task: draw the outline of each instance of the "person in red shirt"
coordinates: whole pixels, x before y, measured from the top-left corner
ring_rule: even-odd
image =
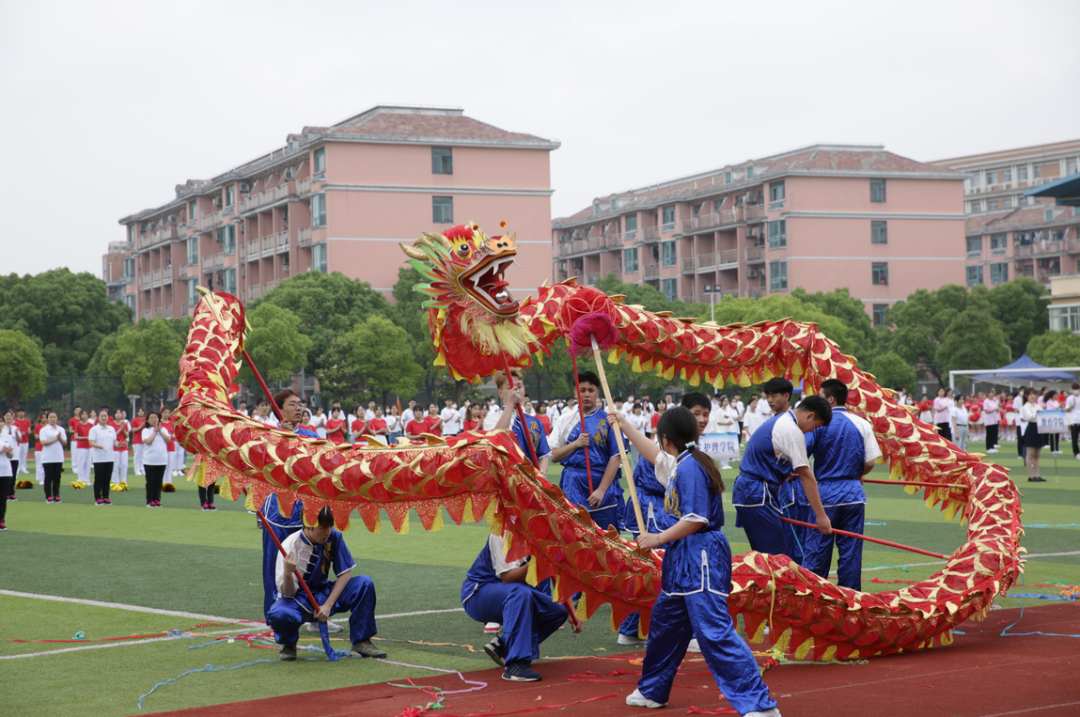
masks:
[[[25,417],[25,411],[21,409],[17,412],[15,423],[20,433],[20,442],[18,459],[19,461],[19,473],[24,474],[29,474],[27,467],[29,448],[29,440],[31,425],[31,421]]]
[[[422,418],[411,421],[406,427],[406,434],[409,439],[420,439],[422,433],[427,433],[438,436],[441,436],[443,421],[439,415],[439,411],[437,405],[433,403],[429,405],[429,411],[428,415]]]
[[[130,426],[122,410],[118,409],[109,424],[116,430],[117,436],[114,446],[115,455],[114,468],[112,475],[112,483],[117,484],[126,482],[128,467],[128,438],[130,431]]]
[[[68,422],[68,433],[73,436],[75,431],[75,427],[80,421],[82,411],[81,406],[75,406],[72,417]]]
[[[47,417],[48,409],[45,409],[38,418],[34,426],[35,448],[34,447],[35,455],[36,477],[40,485],[44,485],[45,479],[43,465],[41,458],[43,447],[40,437],[42,428],[47,424]]]
[[[544,428],[546,436],[551,434],[551,421],[547,414],[547,403],[542,402],[537,406],[535,418],[540,421],[540,422]]]
[[[332,441],[335,445],[340,445],[346,443],[345,434],[345,421],[342,417],[342,413],[340,408],[332,408],[331,415],[327,422],[326,428],[327,438]]]
[[[354,442],[359,440],[361,436],[371,433],[370,427],[364,419],[364,413],[358,406],[356,416],[351,425],[351,429]]]
[[[146,420],[144,414],[144,410],[141,408],[137,410],[136,417],[131,421],[132,441],[132,445],[134,449],[134,475],[145,475],[143,460],[144,446],[142,440],[142,432],[145,426]]]
[[[463,431],[483,430],[482,429],[481,405],[477,403],[473,403],[469,407],[466,419],[463,424]]]
[[[663,400],[659,400],[656,406],[656,410],[650,418],[650,429],[648,433],[650,436],[655,435],[658,423],[661,416],[666,409],[667,404]]]
[[[89,483],[92,466],[91,457],[91,449],[89,441],[89,433],[93,426],[89,419],[89,414],[84,409],[80,415],[80,420],[74,424],[73,436],[76,440],[74,449],[72,453],[72,472],[77,476],[79,481]]]
[[[369,421],[367,427],[369,433],[385,444],[389,433],[386,420],[383,418],[384,414],[381,406],[375,408],[375,418]]]

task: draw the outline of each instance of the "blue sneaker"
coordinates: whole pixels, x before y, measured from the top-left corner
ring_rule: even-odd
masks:
[[[498,636],[497,636],[484,646],[484,651],[499,667],[505,667],[505,657],[506,647],[504,641]]]
[[[542,680],[542,676],[538,673],[531,669],[531,664],[527,661],[519,660],[508,663],[502,676],[503,680],[518,682],[533,682]]]

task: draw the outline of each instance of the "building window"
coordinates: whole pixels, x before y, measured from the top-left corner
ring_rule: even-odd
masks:
[[[1041,165],[1035,163],[1032,167],[1032,179],[1036,179],[1040,178],[1041,172]]]
[[[199,300],[199,295],[197,290],[198,280],[194,278],[187,280],[187,303],[188,307],[192,307],[196,306]]]
[[[1067,329],[1076,332],[1080,332],[1080,305],[1074,305],[1070,306],[1053,306],[1049,307],[1050,331],[1059,331]]]
[[[1045,210],[1044,217],[1045,221],[1051,221],[1053,218],[1053,210]]]
[[[982,237],[966,237],[967,253],[970,254],[980,254],[982,249]]]
[[[774,220],[768,222],[768,240],[770,249],[786,248],[786,220]]]
[[[870,201],[873,203],[884,203],[886,200],[886,188],[884,179],[872,179],[870,182]]]
[[[669,279],[661,279],[661,290],[665,297],[669,301],[674,301],[677,297],[677,279],[673,278]]]
[[[1008,183],[1012,181],[1012,168],[1007,168],[1002,170],[1001,171],[1001,178],[1003,183]]]
[[[888,266],[887,262],[872,262],[872,284],[878,286],[888,286]]]
[[[1008,263],[1006,262],[991,264],[990,267],[990,280],[992,285],[996,285],[1004,283],[1008,281]]]
[[[754,168],[755,167],[751,166],[747,168],[747,179],[752,179],[754,176]]]
[[[662,252],[662,265],[666,267],[675,266],[676,262],[676,241],[668,241],[661,244]]]
[[[135,260],[132,256],[132,258],[125,259],[124,264],[124,274],[128,281],[133,281],[135,274]]]
[[[1066,162],[1066,176],[1068,176],[1077,173],[1077,159],[1068,159]]]
[[[871,221],[871,244],[888,244],[887,229],[887,221]]]
[[[235,225],[228,225],[217,230],[217,241],[222,247],[225,254],[234,254],[236,249],[235,242]]]
[[[774,182],[769,184],[770,202],[777,202],[785,200],[785,181],[780,181],[778,182]]]
[[[967,286],[970,287],[983,284],[983,267],[980,265],[966,267]]]
[[[325,148],[319,148],[313,151],[313,174],[321,174],[325,172]]]
[[[636,273],[638,270],[638,247],[628,248],[623,250],[623,273]]]
[[[885,326],[885,316],[888,305],[886,304],[873,304],[873,326]]]
[[[1007,244],[1007,235],[1004,233],[990,235],[990,247],[992,252],[997,253],[1002,253],[1006,250]]]
[[[987,200],[987,211],[995,211],[999,209],[999,202],[997,199]]]
[[[700,212],[704,205],[704,202],[694,205],[692,209],[692,213],[694,217],[699,217]]]
[[[986,172],[986,181],[987,187],[996,183],[996,172],[992,170]]]
[[[433,196],[433,223],[454,224],[453,211],[453,198],[448,196]]]
[[[1066,231],[1065,229],[1057,229],[1051,231],[1051,241],[1055,242],[1059,242],[1064,240]]]
[[[670,205],[662,208],[662,213],[663,229],[665,231],[674,229],[675,215],[675,205]]]
[[[222,273],[222,290],[225,292],[235,294],[237,290],[236,273],[236,268],[230,268],[224,270]]]
[[[448,175],[453,174],[452,149],[450,148],[432,147],[432,174],[443,174]]]
[[[626,228],[626,234],[625,239],[630,239],[635,237],[636,235],[638,220],[637,214],[632,214],[625,217]]]
[[[788,286],[786,261],[769,262],[770,291],[780,291],[787,290]]]
[[[1028,170],[1027,166],[1021,166],[1017,168],[1017,177],[1018,181],[1026,181],[1028,178]]]
[[[726,172],[725,173],[724,178],[725,184],[730,184],[732,181],[732,172],[728,171]]]
[[[610,201],[610,210],[613,212],[617,210],[618,208],[618,198],[612,198]]]
[[[969,205],[970,209],[970,213],[977,213],[981,212],[982,204],[981,200],[972,200]]]
[[[189,237],[186,242],[187,266],[193,266],[198,264],[198,237]]]
[[[312,244],[312,270],[320,271],[327,274],[327,244],[323,242]]]
[[[325,227],[327,223],[327,205],[325,192],[311,195],[311,227]]]
[[[194,221],[198,219],[197,208],[197,201],[193,199],[188,201],[188,221]]]

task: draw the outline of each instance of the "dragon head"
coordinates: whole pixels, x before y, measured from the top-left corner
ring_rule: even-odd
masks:
[[[448,365],[455,377],[475,380],[488,376],[504,367],[504,362],[520,366],[535,349],[535,337],[519,319],[520,304],[509,292],[504,273],[516,256],[515,235],[486,236],[478,225],[471,222],[440,233],[425,232],[410,246],[401,243],[402,249],[426,281],[413,288],[427,297],[423,305],[429,312],[432,339],[438,354],[435,365]]]

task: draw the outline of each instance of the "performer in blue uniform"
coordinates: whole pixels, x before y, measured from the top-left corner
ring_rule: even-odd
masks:
[[[869,421],[848,412],[845,406],[848,392],[847,385],[836,379],[829,379],[821,383],[820,395],[826,399],[832,409],[832,419],[828,426],[816,429],[808,435],[808,449],[814,459],[814,471],[822,504],[832,527],[861,534],[863,530],[866,498],[861,478],[873,469],[876,459],[882,455]],[[823,577],[828,577],[834,539],[838,552],[838,585],[861,591],[862,540],[852,537],[822,534],[818,531],[804,529],[805,542],[803,566]],[[804,510],[808,510],[805,495],[800,495],[800,501]]]
[[[539,658],[539,645],[566,621],[568,614],[565,607],[552,601],[551,594],[526,583],[529,557],[509,563],[504,558],[504,537],[490,535],[467,574],[461,590],[461,602],[470,618],[482,623],[499,623],[503,625],[503,637],[495,637],[483,650],[504,669],[503,680],[529,682],[542,680],[542,676],[531,668],[532,660]]]
[[[540,473],[546,477],[551,454],[545,430],[542,423],[533,416],[525,415],[525,426],[523,426],[515,408],[524,402],[524,382],[522,374],[518,369],[512,369],[511,374],[514,380],[514,387],[510,387],[505,373],[498,373],[495,377],[496,388],[504,406],[503,410],[495,426],[495,430],[511,429],[526,457],[531,461],[530,442],[540,463],[537,467]]]
[[[790,488],[783,485],[796,472],[816,519],[818,530],[826,534],[832,532],[829,520],[821,504],[814,475],[808,463],[805,434],[821,426],[828,425],[831,419],[831,407],[821,396],[809,396],[796,407],[771,418],[755,431],[748,442],[739,466],[740,473],[733,488],[732,502],[736,509],[736,526],[744,529],[753,550],[773,554],[795,555],[795,536],[780,519],[785,505],[791,502]]]
[[[694,446],[698,432],[695,419],[688,409],[676,407],[665,412],[656,429],[663,451],[676,459],[674,473],[669,475],[670,462],[657,462],[657,479],[666,485],[665,512],[678,522],[658,534],[648,533],[640,537],[639,544],[647,549],[667,546],[663,562],[661,591],[652,613],[650,637],[637,689],[625,700],[629,706],[656,708],[667,704],[675,675],[692,637],[696,635],[706,661],[722,694],[741,715],[779,717],[775,701],[770,697],[750,649],[735,630],[726,602],[731,584],[731,552],[722,528],[724,520],[722,500],[723,480],[713,460]],[[645,448],[659,454],[659,447]]]
[[[790,475],[787,480],[779,485],[778,495],[781,511],[784,517],[805,521],[813,520],[813,512],[803,508],[799,501],[806,498],[799,481],[793,480]],[[774,377],[762,385],[762,395],[775,417],[790,410],[794,388],[792,382],[782,377]],[[803,545],[805,541],[804,532],[808,529],[785,522],[782,526],[789,550],[786,554],[802,566],[803,563]]]
[[[623,490],[619,482],[620,470],[620,459],[615,437],[606,413],[599,406],[600,379],[592,371],[577,374],[581,392],[581,405],[585,414],[585,432],[581,431],[581,421],[578,412],[568,412],[566,420],[560,419],[551,436],[552,460],[562,463],[563,468],[559,486],[570,502],[586,506],[596,524],[603,529],[619,525],[619,517],[623,509]],[[589,451],[593,489],[590,494],[585,455],[585,450]]]
[[[350,612],[349,625],[353,653],[365,657],[385,657],[386,653],[372,645],[369,639],[377,633],[375,618],[376,596],[372,580],[367,576],[351,574],[355,564],[340,532],[334,529],[334,516],[325,506],[318,514],[318,524],[291,535],[283,543],[286,554],[278,556],[276,563],[276,599],[268,612],[267,623],[274,630],[276,642],[282,645],[279,655],[282,661],[295,661],[299,626],[313,619],[325,622],[331,615],[341,612]],[[315,611],[293,575],[298,569],[320,607]],[[329,580],[329,572],[332,567],[336,580]]]

